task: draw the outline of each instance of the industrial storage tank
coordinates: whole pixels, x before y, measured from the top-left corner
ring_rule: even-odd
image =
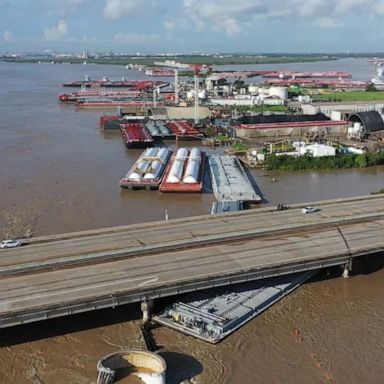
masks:
[[[384,130],[384,123],[382,115],[378,112],[374,110],[370,111],[360,112],[354,114],[349,117],[349,121],[354,122],[360,122],[363,126],[365,129],[367,133],[372,132],[374,132]]]
[[[288,88],[286,87],[270,87],[269,90],[269,95],[271,96],[275,96],[283,100],[287,99],[288,97]]]

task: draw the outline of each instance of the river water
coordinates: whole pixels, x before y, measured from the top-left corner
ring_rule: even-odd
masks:
[[[156,191],[120,191],[118,182],[142,151],[126,150],[118,133],[100,133],[98,126],[99,111],[77,111],[73,106],[61,106],[56,99],[63,82],[82,79],[86,74],[97,80],[106,75],[113,78],[145,79],[144,74],[114,66],[13,64],[0,62],[0,197],[0,236],[21,236],[29,229],[36,235],[50,234],[163,219],[166,208],[171,218],[209,213],[214,199],[208,188],[202,195],[161,194]],[[353,278],[343,281],[338,270],[327,271],[298,290],[218,345],[212,346],[161,327],[154,331],[156,342],[166,348],[170,371],[170,383],[177,383],[192,376],[200,383],[381,383],[384,376],[384,330],[382,325],[384,281],[383,263],[379,257],[368,263],[364,260],[357,264]],[[97,359],[121,347],[129,347],[137,344],[138,305],[30,325],[0,332],[0,383],[95,383]],[[366,194],[384,187],[384,167],[370,169],[317,172],[273,173],[258,170],[252,172],[267,204],[290,203]],[[355,79],[367,79],[371,76],[369,64],[363,60],[346,59],[333,62],[260,66],[247,66],[247,69],[265,67],[273,69],[282,68],[302,70],[344,70],[352,72]],[[299,329],[300,337],[293,336],[293,329]]]

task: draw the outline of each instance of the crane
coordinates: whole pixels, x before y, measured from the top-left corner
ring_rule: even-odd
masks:
[[[194,73],[194,88],[195,96],[194,98],[195,102],[195,106],[194,119],[196,125],[199,121],[198,114],[198,107],[199,103],[198,96],[198,89],[199,83],[198,76],[202,70],[210,71],[213,69],[209,66],[204,64],[194,64],[182,63],[171,60],[167,60],[163,62],[154,61],[154,65],[168,67],[174,69],[175,76],[174,85],[174,95],[175,93],[174,100],[177,105],[179,101],[178,86],[178,69],[192,69]]]

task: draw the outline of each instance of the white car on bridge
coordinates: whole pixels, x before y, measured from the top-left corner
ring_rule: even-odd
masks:
[[[308,206],[303,208],[302,209],[302,213],[305,214],[312,213],[320,211],[320,209],[315,207]]]
[[[14,240],[10,239],[8,240],[4,240],[0,242],[0,248],[4,249],[7,248],[13,248],[21,246],[22,244],[20,240]]]

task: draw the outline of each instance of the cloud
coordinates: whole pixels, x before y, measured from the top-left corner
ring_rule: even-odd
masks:
[[[158,7],[156,1],[150,0],[106,0],[106,4],[103,13],[105,18],[109,20],[116,20],[124,17],[129,16],[141,15],[150,13]]]
[[[3,34],[3,39],[5,42],[9,42],[13,40],[13,35],[11,31],[7,30],[5,30]]]
[[[68,28],[67,24],[65,20],[61,20],[59,21],[58,21],[57,25],[50,28],[48,28],[44,29],[44,35],[43,39],[47,41],[53,41],[66,40],[68,37]]]
[[[384,0],[293,0],[289,1],[283,0],[244,0],[236,2],[232,0],[184,0],[183,7],[184,16],[196,30],[210,29],[216,31],[223,31],[229,36],[238,34],[249,28],[260,20],[279,20],[286,23],[295,23],[314,24],[324,28],[333,28],[341,26],[344,18],[351,14],[371,14],[379,16],[384,14]]]
[[[144,45],[147,43],[151,43],[159,40],[160,36],[155,34],[148,35],[139,33],[118,33],[113,36],[114,41],[121,43],[125,43],[135,45]]]

